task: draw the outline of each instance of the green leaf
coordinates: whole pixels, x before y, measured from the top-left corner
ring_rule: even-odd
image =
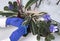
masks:
[[[54,34],[50,34],[49,37],[53,40],[56,38],[52,35]]]
[[[39,25],[39,29],[38,27],[40,35],[45,37],[46,36],[50,33],[49,30],[49,28],[46,22],[42,21],[44,22],[41,21],[37,24]]]
[[[56,38],[52,35],[54,34],[49,34],[45,39],[45,41],[50,41],[55,39]]]
[[[31,27],[31,33],[32,31],[33,35],[36,35],[38,33],[38,29],[37,26],[33,20],[31,20],[30,24],[31,22],[30,26],[31,25],[30,29]]]
[[[51,41],[51,39],[47,38],[46,37],[45,41]]]
[[[60,32],[57,32],[58,35],[60,35]]]
[[[51,40],[48,36],[47,38],[46,36],[45,41],[51,41]]]
[[[26,5],[25,8],[26,9],[27,9],[37,1],[38,0],[29,0]]]
[[[38,41],[40,41],[40,35],[38,35],[37,38]]]
[[[6,7],[5,5],[4,10],[8,11],[9,9],[7,5]]]
[[[27,17],[26,15],[25,20],[22,24],[25,25],[29,25],[30,21],[31,21],[31,17]]]
[[[35,22],[31,21],[31,27],[30,27],[33,34],[34,36],[36,34],[35,31],[34,23]]]

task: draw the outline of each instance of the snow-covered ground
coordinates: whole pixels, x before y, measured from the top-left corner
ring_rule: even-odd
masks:
[[[0,41],[3,41],[1,40],[6,41],[7,41],[7,40],[11,34],[11,33],[17,29],[19,28],[12,26],[10,26],[5,28],[0,28]]]

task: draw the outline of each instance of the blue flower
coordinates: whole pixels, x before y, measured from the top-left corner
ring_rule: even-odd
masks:
[[[13,5],[11,3],[9,6],[9,10],[13,10]]]
[[[46,14],[44,14],[43,17],[45,21],[47,21],[51,20],[50,15]]]
[[[54,32],[58,31],[57,26],[52,25],[51,24],[49,28],[50,32]]]

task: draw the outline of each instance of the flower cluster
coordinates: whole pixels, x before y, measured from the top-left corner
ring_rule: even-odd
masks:
[[[57,31],[58,31],[58,27],[53,25],[50,25],[49,30],[50,28],[50,32],[54,32],[53,33]]]
[[[50,15],[46,14],[45,14],[40,18],[39,19],[39,20],[47,22],[52,20],[51,19]],[[49,28],[50,32],[54,33],[54,32],[58,31],[58,27],[52,24],[51,23]]]
[[[58,27],[52,24],[51,23],[49,28],[50,32],[54,33],[54,32],[58,31]],[[50,15],[46,14],[43,15],[44,21],[50,21],[51,19]]]
[[[43,15],[44,21],[48,21],[51,20],[50,15],[46,14]]]

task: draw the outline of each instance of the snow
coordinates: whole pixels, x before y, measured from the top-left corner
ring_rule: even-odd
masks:
[[[6,22],[7,18],[5,17],[0,17],[0,28],[6,28]]]
[[[10,26],[5,28],[0,28],[0,41],[5,41],[9,40],[9,35],[10,37],[11,33],[17,29],[19,28],[12,26]]]

